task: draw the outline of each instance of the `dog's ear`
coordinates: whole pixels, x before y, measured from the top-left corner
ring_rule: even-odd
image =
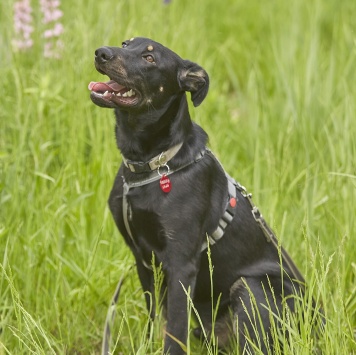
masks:
[[[195,63],[191,62],[187,60],[184,60],[183,67],[179,70],[178,75],[178,82],[181,89],[185,91],[189,91],[191,94],[191,99],[195,107],[199,106],[205,98],[208,92],[209,86],[209,79],[208,75],[204,69]]]

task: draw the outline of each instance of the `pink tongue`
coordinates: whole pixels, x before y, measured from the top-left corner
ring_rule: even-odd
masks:
[[[105,83],[101,82],[90,82],[88,86],[88,89],[95,92],[115,91],[117,91],[117,92],[123,89],[125,87],[112,80],[109,81]]]

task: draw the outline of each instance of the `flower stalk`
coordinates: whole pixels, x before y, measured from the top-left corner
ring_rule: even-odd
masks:
[[[45,58],[60,58],[63,46],[63,42],[60,38],[64,30],[64,28],[60,20],[64,14],[59,8],[61,4],[60,0],[39,0],[39,5],[42,16],[42,22],[44,29],[42,36],[44,42],[43,53]],[[33,22],[31,0],[19,0],[14,3],[14,38],[12,42],[16,51],[26,51],[33,47],[34,42],[32,38],[32,34],[34,31]]]
[[[42,21],[46,28],[43,34],[43,38],[45,39],[44,52],[44,56],[47,58],[57,58],[57,59],[61,57],[61,51],[63,47],[63,43],[60,38],[60,36],[63,32],[63,26],[60,21],[61,17],[63,16],[63,12],[59,8],[60,4],[60,0],[40,0],[40,6],[42,14]]]
[[[16,50],[21,51],[25,51],[33,46],[33,40],[31,36],[34,29],[32,25],[33,18],[32,17],[32,9],[31,5],[30,0],[21,0],[14,3],[14,25],[15,37],[12,43]]]

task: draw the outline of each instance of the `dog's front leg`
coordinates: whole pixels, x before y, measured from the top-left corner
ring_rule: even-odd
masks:
[[[196,260],[178,260],[173,256],[169,262],[170,267],[167,271],[167,284],[168,288],[167,301],[167,321],[165,343],[165,354],[176,355],[185,353],[180,343],[186,345],[188,333],[188,303],[189,295],[193,296],[197,273],[197,265]]]

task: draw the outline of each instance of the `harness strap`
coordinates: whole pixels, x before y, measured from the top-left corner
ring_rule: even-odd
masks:
[[[128,234],[129,234],[130,238],[134,241],[133,235],[130,227],[129,220],[130,218],[131,220],[131,209],[129,208],[129,204],[127,199],[127,195],[129,191],[130,188],[128,184],[124,181],[123,186],[123,214],[124,224]]]
[[[251,211],[256,223],[258,223],[266,238],[267,242],[271,242],[277,250],[280,250],[282,260],[288,267],[291,272],[291,275],[302,284],[306,284],[304,278],[292,259],[283,247],[278,242],[278,240],[275,234],[263,217],[257,206],[255,206],[252,200],[252,194],[247,192],[246,188],[232,178],[224,169],[217,157],[209,150],[207,151],[212,154],[224,172],[226,176],[228,183],[229,200],[234,197],[237,202],[236,193],[236,189],[240,192],[242,196],[247,199],[251,207]],[[219,221],[217,229],[213,232],[211,236],[208,235],[208,242],[212,245],[222,238],[228,225],[232,220],[235,214],[235,209],[231,208],[229,201],[226,206],[225,211]],[[204,251],[207,247],[207,241],[204,241],[201,251]]]
[[[232,178],[225,172],[227,180],[228,188],[228,200],[226,204],[224,212],[221,218],[219,219],[217,228],[215,230],[211,235],[207,235],[209,242],[209,244],[213,245],[222,238],[228,225],[231,223],[234,217],[236,210],[235,206],[237,201],[236,186],[236,181]],[[207,245],[208,241],[204,241],[201,248],[201,252],[207,249]]]
[[[132,213],[127,197],[130,187],[124,180],[123,187],[123,205],[122,203],[123,211],[123,215],[124,223],[127,233],[128,233],[131,240],[137,253],[141,254],[141,252],[135,241],[130,225],[129,221],[132,219]],[[149,269],[152,269],[151,265],[147,264],[144,259],[141,255],[141,260],[144,266]]]
[[[252,200],[252,194],[247,192],[246,188],[238,183],[237,182],[237,187],[240,192],[248,201],[251,207],[251,211],[254,218],[257,223],[258,223],[266,238],[267,242],[272,242],[275,248],[280,251],[282,257],[282,261],[286,264],[291,272],[291,276],[292,276],[303,285],[305,284],[305,280],[301,273],[285,249],[280,245],[276,236],[272,229],[269,226],[263,217],[257,206],[255,206]]]

